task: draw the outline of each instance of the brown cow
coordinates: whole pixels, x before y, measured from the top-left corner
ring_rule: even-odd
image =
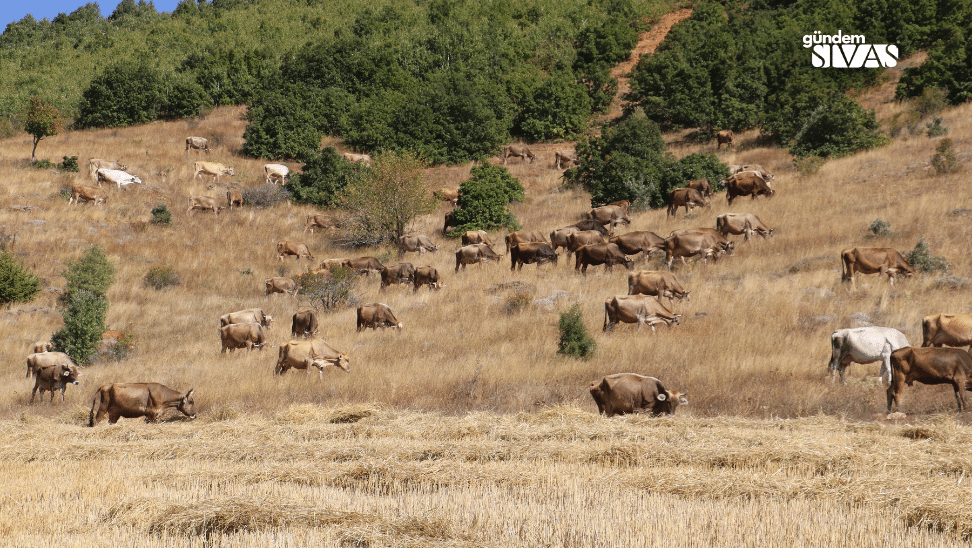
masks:
[[[841,254],[843,281],[851,280],[852,287],[856,287],[855,275],[857,271],[863,274],[887,274],[890,286],[894,286],[895,276],[900,273],[907,277],[912,275],[915,271],[898,251],[892,248],[855,247],[843,250]]]
[[[619,224],[630,225],[630,219],[627,215],[624,208],[616,205],[605,205],[599,207],[593,208],[586,214],[587,218],[599,222],[607,228],[609,234],[613,234],[615,227]]]
[[[348,258],[334,258],[330,259],[325,259],[320,263],[319,268],[325,270],[332,271],[337,268],[341,268],[344,267],[345,263],[351,259]]]
[[[279,293],[290,294],[291,296],[295,296],[300,287],[293,278],[281,277],[274,277],[265,279],[266,291],[266,295],[269,296],[275,293]]]
[[[220,353],[224,353],[228,350],[232,353],[235,349],[246,348],[249,353],[254,346],[263,351],[266,344],[266,336],[263,327],[260,323],[254,323],[231,324],[220,328],[221,345],[222,345]]]
[[[532,231],[526,230],[521,230],[509,233],[505,236],[506,246],[506,253],[509,253],[512,246],[519,243],[534,242],[543,242],[547,243],[547,241],[541,232],[536,230]]]
[[[227,204],[227,208],[231,209],[234,207],[242,208],[243,202],[243,197],[241,192],[232,190],[226,192]]]
[[[738,172],[755,172],[762,177],[765,181],[770,181],[775,177],[765,169],[762,165],[758,164],[751,164],[747,165],[739,166]]]
[[[654,324],[665,323],[670,326],[678,324],[681,314],[674,314],[661,303],[657,297],[645,295],[619,295],[605,300],[605,317],[603,331],[610,331],[618,322],[638,324],[638,332],[645,323],[655,332]]]
[[[775,192],[765,180],[755,172],[742,172],[720,181],[720,186],[724,186],[727,190],[727,201],[730,206],[732,202],[736,197],[745,196],[750,196],[754,201],[757,196],[764,195],[768,197],[774,196]]]
[[[399,245],[402,252],[418,252],[422,254],[427,251],[435,252],[438,250],[438,246],[434,245],[426,235],[422,234],[415,235],[404,235],[399,238]]]
[[[631,373],[618,373],[590,383],[589,390],[598,408],[599,414],[610,416],[646,412],[651,415],[674,415],[679,405],[687,405],[686,393],[667,391],[657,378]]]
[[[558,256],[549,244],[542,242],[525,242],[514,245],[511,249],[510,255],[511,259],[511,271],[517,269],[522,270],[523,264],[537,264],[538,268],[545,263],[552,262],[557,265],[558,260]]]
[[[196,161],[194,164],[194,180],[198,177],[203,180],[205,179],[200,175],[208,175],[214,177],[214,183],[219,183],[220,176],[225,175],[234,176],[235,174],[234,169],[226,166],[220,163],[200,161]]]
[[[217,199],[209,196],[191,196],[188,200],[188,205],[187,214],[191,214],[192,211],[196,210],[200,210],[204,211],[208,210],[212,210],[217,217],[223,208],[219,203]]]
[[[305,337],[317,335],[319,325],[316,314],[313,310],[297,311],[292,318],[292,337]]]
[[[68,354],[60,352],[47,352],[33,353],[29,355],[26,360],[27,371],[26,378],[29,378],[32,374],[36,375],[37,371],[43,367],[60,365],[78,367]]]
[[[678,188],[670,191],[669,205],[667,210],[666,217],[671,216],[677,217],[677,208],[684,207],[687,215],[696,207],[709,206],[709,202],[698,190],[691,188]]]
[[[319,378],[323,379],[323,371],[326,367],[333,366],[346,372],[350,372],[350,361],[346,355],[336,350],[322,339],[315,339],[308,341],[290,341],[281,345],[278,355],[278,360],[273,373],[283,375],[288,369],[304,370],[309,374],[312,367],[318,368]]]
[[[899,399],[905,383],[910,387],[916,381],[929,385],[938,384],[949,384],[953,387],[959,412],[965,411],[964,390],[972,390],[972,356],[964,350],[957,348],[924,348],[906,347],[893,351],[890,358],[892,379],[891,385],[887,389],[888,412],[899,405]]]
[[[323,214],[314,214],[312,215],[307,215],[305,223],[304,232],[306,233],[308,229],[313,233],[315,228],[320,228],[325,230],[331,228],[338,228],[341,223],[334,216]]]
[[[498,261],[501,257],[485,244],[473,244],[462,247],[456,251],[456,265],[455,272],[459,271],[460,265],[464,271],[467,264],[473,264],[478,263],[481,265],[492,260]]]
[[[555,153],[555,169],[563,169],[570,166],[571,163],[577,163],[577,156],[575,152],[557,150]]]
[[[39,389],[40,392],[40,399],[43,400],[43,393],[48,390],[51,394],[50,403],[53,403],[54,393],[56,390],[60,390],[63,402],[65,398],[65,392],[68,384],[79,384],[79,378],[81,374],[78,366],[74,365],[47,365],[39,368],[35,373],[35,383],[29,404],[33,403],[35,397]]]
[[[589,265],[599,265],[604,264],[607,271],[613,270],[613,265],[622,264],[629,270],[633,269],[634,262],[621,252],[617,245],[610,243],[600,243],[598,244],[591,244],[580,247],[575,253],[575,272],[580,271],[585,274]]]
[[[699,179],[690,181],[686,184],[685,188],[691,188],[696,190],[705,198],[710,198],[713,194],[713,186],[709,180],[710,179]]]
[[[441,287],[437,270],[433,266],[426,266],[418,267],[415,272],[413,287],[413,292],[417,291],[422,285],[428,285],[431,290],[437,290]]]
[[[591,244],[599,244],[608,243],[602,234],[596,231],[576,231],[568,234],[566,237],[567,244],[566,248],[568,257],[582,247]]]
[[[278,261],[283,261],[285,256],[295,256],[295,261],[299,261],[302,258],[306,258],[310,260],[314,260],[314,257],[310,253],[308,248],[304,243],[286,240],[277,243],[276,248]]]
[[[441,200],[451,203],[452,205],[456,205],[458,201],[459,195],[458,189],[452,189],[443,187],[433,192],[433,196]]]
[[[685,290],[673,273],[665,271],[643,271],[630,272],[628,279],[628,295],[641,294],[655,296],[659,298],[664,297],[668,299],[672,308],[674,304],[674,298],[690,300],[690,292]]]
[[[401,330],[404,325],[396,319],[388,304],[380,303],[370,303],[358,307],[357,312],[357,332],[370,327],[374,330],[378,328],[392,327]]]
[[[744,240],[749,242],[754,232],[764,238],[772,236],[774,230],[767,227],[756,214],[748,213],[741,214],[737,213],[725,213],[718,215],[716,223],[716,228],[723,237],[728,238],[729,234],[737,235],[744,234]]]
[[[210,152],[208,141],[208,139],[200,137],[186,137],[186,146],[185,150],[188,156],[189,149],[194,149],[201,150],[206,152]]]
[[[532,165],[535,158],[534,154],[530,151],[528,147],[520,145],[508,145],[504,146],[503,163],[505,166],[509,157],[519,157],[523,163],[528,157]]]
[[[609,239],[609,243],[615,243],[625,255],[635,255],[639,253],[643,253],[646,260],[651,253],[657,251],[664,252],[665,248],[665,239],[650,231],[634,231],[617,236],[613,236]]]
[[[591,219],[585,219],[568,226],[575,228],[580,231],[596,230],[604,236],[609,236],[609,231],[601,222]]]
[[[41,353],[50,352],[54,350],[54,346],[52,342],[46,341],[38,341],[33,346],[32,353]]]
[[[384,266],[380,272],[381,278],[380,292],[384,290],[388,285],[394,285],[407,284],[414,281],[415,271],[414,265],[402,262],[391,266]]]
[[[630,200],[621,200],[615,201],[605,205],[621,207],[625,214],[630,214]]]
[[[493,243],[489,237],[487,232],[483,230],[478,230],[474,231],[466,231],[461,236],[461,243],[463,246],[475,244],[484,244],[491,247]]]
[[[145,417],[145,422],[149,423],[158,422],[167,410],[174,409],[182,413],[190,419],[196,419],[196,412],[192,396],[194,388],[184,394],[158,383],[114,383],[100,387],[93,398],[91,411],[89,415],[89,426],[93,427],[107,416],[109,424],[115,424],[119,418],[132,418]]]
[[[725,130],[721,130],[716,132],[717,142],[717,151],[724,144],[731,148],[734,144],[734,132],[730,129]]]
[[[969,346],[972,350],[972,314],[965,313],[949,314],[939,314],[926,315],[922,320],[923,340],[922,347],[939,347],[943,346],[958,347]]]
[[[220,317],[220,328],[231,324],[250,323],[259,323],[265,328],[270,329],[273,322],[273,317],[264,313],[261,308],[252,308],[225,314]]]
[[[380,261],[374,257],[367,256],[363,257],[345,259],[341,266],[351,270],[356,274],[363,274],[370,276],[372,272],[380,272],[384,267]]]
[[[718,233],[697,232],[693,231],[676,231],[665,241],[666,263],[669,270],[675,257],[679,257],[685,265],[685,257],[702,256],[704,265],[710,257],[716,262],[723,253],[732,254],[734,244],[721,237]]]
[[[568,250],[568,236],[573,233],[579,230],[576,226],[569,226],[562,228],[553,230],[550,234],[550,244],[553,250],[557,252],[558,248],[562,247],[566,250]]]
[[[82,185],[72,185],[72,196],[69,201],[69,205],[73,203],[78,206],[82,201],[88,202],[92,202],[96,205],[100,203],[106,205],[109,197],[107,192],[98,187]]]

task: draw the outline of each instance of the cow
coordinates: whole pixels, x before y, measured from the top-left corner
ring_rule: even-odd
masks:
[[[775,192],[765,180],[755,172],[741,172],[731,176],[727,179],[720,181],[720,186],[724,186],[727,191],[727,201],[730,206],[736,197],[745,196],[750,196],[753,201],[758,196],[764,195],[768,197],[774,196]]]
[[[741,165],[727,165],[727,168],[730,174],[730,175],[734,175],[738,173],[743,170]]]
[[[598,412],[608,417],[633,413],[647,413],[651,415],[674,415],[679,405],[687,405],[686,393],[673,392],[665,389],[657,378],[631,373],[619,373],[606,376],[599,381],[590,382],[589,390],[598,408]]]
[[[271,328],[273,321],[273,317],[264,313],[261,308],[252,308],[225,314],[220,317],[220,327],[224,327],[231,324],[254,323],[259,323],[267,329]]]
[[[462,246],[476,244],[484,244],[491,247],[493,243],[489,237],[487,232],[483,230],[472,230],[464,232],[461,236],[461,242]]]
[[[831,374],[831,380],[835,382],[838,372],[840,377],[841,383],[845,383],[845,369],[851,363],[866,364],[881,361],[882,365],[880,376],[881,381],[890,383],[892,375],[890,358],[893,351],[911,346],[905,335],[896,329],[887,327],[870,326],[866,327],[835,330],[831,335],[832,356],[828,366]]]
[[[313,310],[297,311],[293,316],[292,321],[292,337],[305,337],[317,335],[318,330],[318,320],[316,314]]]
[[[528,158],[530,159],[530,163],[532,164],[536,156],[530,151],[528,147],[521,145],[508,145],[503,147],[503,165],[506,165],[508,157],[517,157],[521,159],[521,163],[523,162]]]
[[[96,205],[100,203],[106,205],[109,197],[108,194],[99,187],[95,187],[83,185],[72,185],[72,196],[69,201],[69,205],[73,202],[76,206],[83,201],[88,202],[92,202]]]
[[[89,177],[93,180],[98,180],[97,171],[100,169],[104,169],[124,171],[127,170],[127,166],[121,165],[120,162],[94,158],[90,158],[89,161]]]
[[[673,307],[675,298],[691,300],[690,291],[686,291],[673,273],[665,271],[647,271],[643,270],[630,273],[628,277],[628,295],[641,294],[655,296],[659,298],[666,297],[669,301],[669,306]]]
[[[552,262],[557,265],[558,260],[558,256],[549,243],[541,242],[525,242],[514,245],[511,249],[510,255],[511,259],[511,271],[517,269],[522,270],[523,264],[537,264],[538,270],[541,264]]]
[[[710,257],[716,262],[723,253],[732,254],[734,244],[721,237],[719,233],[713,234],[705,232],[685,231],[677,231],[665,240],[666,263],[669,271],[675,257],[679,257],[685,265],[685,257],[702,256],[705,265]]]
[[[888,413],[899,405],[900,395],[905,384],[912,386],[915,381],[928,385],[939,384],[949,384],[953,386],[959,413],[966,409],[964,391],[972,389],[972,355],[960,348],[921,348],[909,347],[895,350],[890,356],[892,381],[887,390]]]
[[[401,330],[404,325],[396,319],[393,313],[388,305],[381,303],[371,303],[357,307],[357,332],[369,327],[375,330],[379,327],[384,328],[389,326]]]
[[[341,223],[336,217],[325,214],[314,214],[306,216],[304,231],[306,233],[308,229],[313,234],[315,228],[319,228],[323,230],[340,227]]]
[[[201,175],[210,175],[214,177],[214,182],[219,184],[219,179],[221,175],[235,176],[234,169],[226,166],[220,163],[200,161],[196,161],[194,164],[194,179],[198,177],[202,179]]]
[[[274,374],[282,375],[290,369],[304,370],[309,374],[312,367],[317,368],[319,372],[319,378],[323,380],[323,371],[326,367],[333,366],[346,372],[350,372],[350,360],[345,354],[336,350],[322,339],[313,339],[309,341],[300,341],[292,340],[281,345],[278,354],[278,360],[274,369]]]
[[[345,258],[333,258],[331,259],[325,259],[320,263],[319,268],[329,271],[332,271],[337,268],[342,268],[346,262],[351,259]]]
[[[285,183],[286,178],[291,170],[286,165],[278,164],[265,164],[263,168],[265,176],[265,183],[276,184],[277,180],[281,185]]]
[[[280,293],[289,294],[292,296],[296,296],[299,286],[294,279],[286,277],[274,277],[265,279],[266,290],[266,294],[268,297],[275,293]]]
[[[29,378],[32,374],[36,374],[38,370],[43,367],[59,365],[70,366],[77,366],[67,353],[46,351],[44,352],[36,352],[28,355],[26,362],[27,370],[25,378]]]
[[[596,231],[577,231],[567,234],[566,238],[567,244],[566,248],[568,257],[582,247],[591,244],[600,244],[607,243],[603,235]]]
[[[344,159],[350,162],[355,163],[361,162],[370,163],[374,161],[371,156],[367,154],[343,153],[342,155]]]
[[[217,218],[223,207],[216,198],[207,196],[190,196],[188,202],[187,215],[190,214],[195,210],[202,210],[200,211],[212,210]]]
[[[277,242],[276,247],[277,259],[282,262],[285,256],[295,256],[295,261],[299,261],[302,258],[306,258],[310,260],[316,259],[310,253],[308,248],[305,243],[293,241],[284,240]]]
[[[434,245],[426,235],[422,234],[418,234],[416,235],[404,235],[399,238],[399,246],[403,253],[408,252],[419,252],[421,255],[427,251],[435,252],[438,250],[438,246]]]
[[[107,416],[109,424],[115,424],[119,418],[134,418],[145,417],[145,422],[150,423],[158,422],[168,409],[176,409],[191,420],[197,418],[193,398],[194,388],[184,394],[159,383],[113,383],[101,386],[95,394],[89,416],[89,427],[94,427]]]
[[[555,153],[555,165],[556,169],[563,169],[570,166],[571,163],[577,163],[577,156],[575,152],[557,150]]]
[[[965,313],[951,314],[939,314],[926,315],[922,322],[923,339],[922,347],[939,347],[943,346],[960,347],[969,346],[972,350],[972,314]]]
[[[566,227],[565,228],[573,227],[580,231],[596,230],[604,236],[609,236],[609,231],[601,222],[591,219],[584,219]]]
[[[406,284],[414,281],[415,269],[411,263],[400,263],[390,266],[385,266],[380,270],[381,280],[380,291],[384,291],[387,286],[392,285]]]
[[[721,130],[716,132],[717,144],[717,151],[723,144],[727,144],[727,148],[734,146],[734,133],[730,128],[725,130]]]
[[[200,137],[187,137],[185,150],[188,156],[189,149],[194,149],[201,150],[206,152],[210,152],[208,140],[204,138]]]
[[[548,242],[540,231],[521,230],[509,233],[505,236],[506,246],[506,253],[509,253],[512,246],[518,243],[533,242]]]
[[[490,249],[490,247],[484,244],[472,244],[462,247],[456,251],[456,263],[455,272],[459,271],[460,265],[464,271],[467,264],[473,264],[478,263],[481,265],[492,260],[498,261],[501,257]]]
[[[231,209],[234,207],[242,208],[243,202],[243,197],[241,192],[232,190],[226,192],[227,204],[227,208]]]
[[[633,269],[634,262],[621,252],[617,245],[609,243],[600,243],[598,244],[591,244],[580,247],[575,253],[575,272],[580,271],[585,274],[589,265],[599,265],[604,264],[607,271],[613,270],[613,265],[622,264],[629,270]]]
[[[38,341],[33,346],[32,353],[41,353],[50,352],[54,350],[54,346],[52,342],[46,341]]]
[[[246,348],[249,353],[254,347],[264,350],[266,343],[266,335],[262,325],[260,323],[252,322],[251,323],[231,324],[220,328],[220,334],[222,347],[220,353],[224,353],[228,350],[232,353],[235,349]]]
[[[713,187],[709,179],[699,179],[697,180],[692,180],[686,183],[685,188],[691,188],[696,190],[705,198],[710,198],[713,194]]]
[[[120,191],[122,186],[126,186],[132,184],[143,184],[141,179],[122,170],[100,168],[96,171],[97,175],[98,186],[101,187],[102,183],[115,184]]]
[[[567,251],[568,249],[568,236],[573,233],[578,231],[577,227],[571,226],[566,227],[553,230],[550,234],[550,245],[556,253],[561,246]]]
[[[687,215],[696,207],[709,206],[709,202],[698,190],[691,188],[678,188],[670,191],[669,202],[666,217],[671,216],[677,217],[677,209],[684,206]]]
[[[754,172],[761,176],[764,180],[768,182],[772,180],[775,177],[765,169],[762,165],[758,164],[752,164],[748,165],[739,166],[738,172]]]
[[[586,214],[587,218],[598,222],[607,227],[609,235],[613,233],[617,224],[621,224],[630,225],[630,220],[622,207],[615,205],[606,205],[593,208]]]
[[[448,202],[455,206],[457,204],[459,197],[459,193],[458,189],[452,189],[443,187],[433,192],[433,196],[438,199]]]
[[[610,331],[618,322],[638,324],[638,331],[646,324],[655,332],[654,324],[665,323],[670,326],[679,324],[680,314],[674,314],[661,303],[657,297],[645,295],[618,295],[605,301],[605,315],[603,331]]]
[[[454,219],[454,210],[447,212],[444,216],[444,225],[442,230],[443,234],[448,234],[450,231],[450,227],[453,227],[457,226],[457,222]]]
[[[856,288],[855,274],[859,272],[863,274],[887,274],[890,286],[894,286],[896,274],[902,274],[907,277],[913,275],[915,271],[898,251],[892,248],[855,247],[841,251],[842,273],[842,278],[844,282],[851,280],[852,286]]]
[[[419,289],[422,285],[428,285],[430,290],[438,290],[441,286],[437,269],[431,266],[423,266],[416,268],[413,286],[413,293]]]
[[[741,214],[737,213],[726,213],[718,215],[716,222],[716,228],[723,237],[728,238],[729,234],[737,235],[744,234],[744,240],[749,241],[754,233],[759,235],[764,239],[773,235],[774,230],[767,227],[756,214],[748,213]]]
[[[656,251],[664,252],[665,248],[665,239],[650,231],[633,231],[621,235],[613,236],[609,239],[609,243],[614,243],[626,255],[635,255],[639,253],[643,253],[646,260],[650,254]]]
[[[365,274],[370,277],[371,272],[380,272],[384,267],[380,261],[374,257],[367,256],[363,257],[345,259],[341,266],[351,270],[356,274]]]
[[[64,402],[66,388],[68,384],[79,384],[79,378],[81,374],[78,366],[72,364],[68,365],[58,365],[46,365],[39,368],[35,373],[35,384],[33,388],[31,398],[28,403],[32,404],[39,389],[40,392],[40,399],[43,400],[43,393],[48,390],[51,394],[50,403],[53,403],[55,390],[60,390],[62,396],[61,401]]]

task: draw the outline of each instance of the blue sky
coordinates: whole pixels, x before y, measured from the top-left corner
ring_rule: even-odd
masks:
[[[45,18],[52,19],[60,13],[69,14],[90,1],[95,1],[101,9],[102,17],[109,17],[121,0],[96,1],[92,0],[0,0],[0,33],[6,28],[7,24],[21,20],[29,13],[37,20]],[[180,0],[153,0],[156,11],[172,13]]]

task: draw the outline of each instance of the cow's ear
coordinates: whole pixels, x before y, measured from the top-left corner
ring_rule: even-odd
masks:
[[[655,397],[660,401],[666,401],[668,396],[664,393],[660,393]]]

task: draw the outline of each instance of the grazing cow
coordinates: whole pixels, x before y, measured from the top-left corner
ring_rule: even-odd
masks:
[[[459,271],[460,265],[464,271],[467,264],[473,264],[478,263],[481,265],[492,260],[498,261],[502,257],[492,251],[490,247],[484,244],[472,244],[462,247],[456,251],[456,263],[455,272]]]
[[[459,193],[458,189],[452,189],[443,187],[433,192],[433,196],[441,200],[451,203],[452,205],[456,205],[458,201],[459,197]]]
[[[604,236],[609,236],[609,231],[601,222],[591,219],[586,219],[577,222],[565,228],[573,227],[580,231],[596,230]],[[613,205],[612,203],[607,205]]]
[[[367,154],[343,153],[344,160],[355,163],[360,162],[370,163],[374,161],[371,156]]]
[[[687,215],[696,207],[709,206],[709,201],[697,190],[693,188],[679,188],[671,190],[666,217],[671,216],[677,217],[677,208],[684,207]]]
[[[553,230],[550,234],[550,244],[553,250],[557,252],[558,248],[562,247],[566,250],[568,250],[568,236],[573,233],[578,231],[578,228],[571,226]]]
[[[274,293],[280,293],[289,294],[295,297],[299,287],[295,279],[284,277],[273,277],[265,279],[266,290],[266,294],[268,297]]]
[[[189,149],[194,149],[201,150],[206,152],[210,152],[208,141],[209,140],[201,137],[186,137],[186,146],[185,150],[188,155]]]
[[[407,235],[399,237],[399,245],[402,252],[418,252],[422,254],[427,251],[435,252],[438,250],[438,246],[434,245],[426,235],[422,234],[415,235]]]
[[[32,353],[41,353],[50,352],[54,350],[54,346],[52,342],[46,341],[38,341],[33,346]]]
[[[43,400],[43,392],[48,391],[51,393],[50,402],[53,403],[54,392],[59,389],[62,397],[60,401],[64,402],[66,388],[68,384],[79,384],[79,378],[81,374],[78,366],[74,365],[47,365],[39,368],[35,373],[35,383],[29,404],[33,403],[34,399],[39,389],[40,393],[40,399]]]
[[[908,347],[892,351],[890,360],[891,364],[892,381],[887,390],[888,411],[898,407],[901,393],[905,384],[912,386],[915,381],[928,385],[939,384],[949,384],[953,386],[959,413],[966,409],[964,391],[972,389],[972,355],[960,348],[922,348]]]
[[[329,271],[332,271],[337,268],[342,268],[346,262],[351,259],[345,258],[333,258],[331,259],[325,259],[320,263],[319,268]]]
[[[566,238],[567,244],[566,248],[568,257],[582,247],[591,244],[602,244],[607,242],[602,234],[596,231],[577,231],[567,234]]]
[[[734,248],[734,243],[728,241],[719,234],[715,233],[688,231],[677,231],[665,240],[666,263],[669,270],[675,257],[679,257],[684,265],[686,257],[699,256],[703,257],[703,264],[707,264],[709,257],[717,262],[722,253],[726,253],[731,255]]]
[[[370,303],[358,307],[357,312],[357,332],[369,327],[374,330],[378,328],[392,327],[401,330],[404,325],[396,319],[388,304],[380,303]]]
[[[657,251],[664,252],[665,248],[665,239],[650,231],[634,231],[617,236],[613,236],[609,239],[609,243],[615,243],[625,255],[635,255],[639,253],[643,253],[646,260],[651,253]]]
[[[266,343],[266,335],[262,325],[259,323],[251,322],[253,323],[231,324],[220,328],[220,334],[222,346],[220,354],[224,353],[228,350],[232,353],[235,349],[246,348],[249,353],[254,346],[263,351]]]
[[[571,163],[577,163],[577,157],[576,153],[569,151],[563,151],[557,150],[555,153],[555,165],[556,169],[563,169],[570,166]]]
[[[922,347],[939,347],[943,346],[958,347],[970,346],[972,350],[972,314],[965,313],[951,314],[939,314],[926,315],[922,320],[923,340]]]
[[[384,267],[380,261],[374,257],[367,256],[356,258],[347,259],[340,265],[344,268],[347,268],[351,270],[356,274],[365,274],[369,277],[372,272],[380,272]]]
[[[523,163],[528,158],[530,159],[530,163],[532,164],[536,156],[530,151],[528,147],[521,145],[508,145],[504,147],[504,153],[503,164],[506,165],[508,157],[519,157]]]
[[[513,232],[507,234],[505,238],[506,244],[506,253],[509,253],[512,246],[519,243],[534,242],[548,242],[540,231],[521,230]]]
[[[69,205],[73,202],[76,206],[83,201],[88,202],[92,202],[96,205],[100,203],[106,205],[109,197],[108,194],[99,187],[95,187],[83,185],[72,185],[72,196],[69,201]]]
[[[265,182],[276,184],[278,181],[280,185],[284,184],[290,170],[287,166],[280,164],[265,164],[263,168],[265,176]]]
[[[282,375],[292,368],[296,370],[304,370],[309,374],[312,367],[317,368],[319,372],[319,378],[323,380],[323,371],[326,367],[333,366],[346,372],[350,372],[350,361],[346,355],[336,350],[322,339],[314,339],[309,341],[299,341],[293,340],[281,345],[278,355],[278,360],[274,369],[274,374]]]
[[[313,261],[315,259],[310,253],[305,243],[286,240],[277,243],[276,247],[277,257],[279,261],[283,261],[284,257],[289,256],[295,256],[295,261],[298,261],[302,258],[306,258]]]
[[[413,292],[417,291],[422,285],[428,285],[430,290],[438,290],[441,286],[437,269],[431,266],[423,266],[416,268],[413,286]]]
[[[737,235],[744,234],[744,240],[749,242],[754,232],[764,238],[772,236],[774,230],[767,227],[755,214],[749,213],[740,214],[738,213],[725,213],[718,215],[716,223],[716,228],[723,237],[728,238],[729,234]]]
[[[391,285],[408,284],[414,280],[415,272],[414,266],[410,263],[398,263],[391,266],[384,266],[380,272],[381,280],[380,291],[383,291],[387,286]]]
[[[670,326],[678,324],[681,314],[674,314],[669,310],[654,296],[642,295],[619,295],[605,300],[605,317],[603,331],[610,331],[618,322],[638,324],[638,332],[646,323],[655,332],[654,324],[665,323]]]
[[[207,196],[191,196],[188,200],[188,205],[187,214],[191,214],[192,211],[197,210],[205,211],[208,210],[212,210],[217,217],[223,208],[216,198]]]
[[[313,214],[306,217],[304,232],[307,232],[308,228],[313,234],[315,228],[319,228],[325,230],[331,228],[338,228],[341,224],[339,220],[331,215],[321,214]]]
[[[99,187],[104,183],[109,184],[115,184],[120,191],[122,186],[126,186],[132,184],[143,184],[141,179],[122,170],[100,168],[97,171],[97,179]]]
[[[299,311],[294,314],[292,320],[292,337],[305,337],[317,335],[318,329],[318,320],[316,314],[313,310],[308,310],[304,311]]]
[[[863,274],[887,274],[890,286],[894,286],[895,276],[900,273],[907,277],[913,275],[915,271],[898,251],[892,248],[855,247],[843,250],[841,254],[843,282],[851,281],[853,287],[856,287],[855,275],[857,271]]]
[[[194,164],[194,179],[203,175],[210,175],[214,177],[214,182],[218,183],[221,175],[235,176],[234,169],[226,166],[220,163],[200,161],[196,161]]]
[[[517,269],[522,270],[523,264],[537,264],[539,270],[541,264],[552,262],[557,265],[558,260],[558,256],[551,246],[551,245],[544,242],[525,242],[513,246],[510,253],[511,261],[511,271]]]
[[[616,205],[605,205],[599,207],[593,208],[586,214],[587,218],[598,222],[607,227],[609,235],[613,233],[617,224],[621,224],[630,225],[630,220],[626,213],[624,208]]]
[[[243,202],[243,197],[241,192],[232,190],[226,192],[227,204],[227,208],[231,209],[234,207],[242,208]]]
[[[730,129],[725,130],[721,130],[716,132],[717,142],[717,151],[724,144],[731,148],[734,144],[734,132]]]
[[[705,198],[710,198],[713,194],[713,187],[709,179],[700,179],[687,182],[685,188],[691,188],[696,190]]]
[[[484,244],[491,247],[493,243],[489,237],[487,232],[483,230],[478,230],[474,231],[466,231],[461,236],[461,243],[463,246],[475,244]]]
[[[845,383],[845,369],[851,363],[866,364],[881,361],[882,365],[880,376],[883,383],[887,377],[887,384],[891,382],[891,365],[890,358],[893,351],[911,346],[904,334],[894,328],[872,326],[868,327],[835,330],[831,336],[832,356],[828,366],[831,373],[832,382],[839,372],[841,383]]]
[[[598,244],[591,244],[580,247],[575,253],[575,272],[579,270],[586,275],[588,265],[599,265],[604,264],[607,271],[613,270],[613,265],[622,264],[629,270],[633,269],[634,262],[621,252],[617,245],[610,243],[600,243]]]
[[[93,180],[97,180],[97,171],[100,169],[104,169],[124,171],[127,170],[127,166],[122,165],[116,161],[112,161],[101,159],[91,158],[89,161],[89,177]]]
[[[679,405],[687,405],[686,393],[667,391],[657,378],[631,373],[619,373],[606,376],[602,380],[589,383],[589,390],[598,408],[599,414],[610,416],[634,413],[647,413],[651,415],[674,415]]]
[[[655,296],[659,298],[664,297],[668,299],[671,307],[673,307],[675,298],[690,300],[690,292],[685,290],[673,273],[665,271],[643,271],[630,272],[628,279],[628,295],[641,294]]]
[[[264,313],[261,308],[253,308],[225,314],[220,317],[220,327],[224,327],[231,324],[254,323],[259,323],[265,328],[270,329],[273,322],[273,317]]]
[[[75,362],[72,360],[68,354],[60,352],[44,351],[46,352],[36,352],[29,355],[26,360],[27,369],[26,378],[28,378],[33,374],[43,367],[59,365],[68,366],[76,366]]]
[[[196,412],[192,396],[194,388],[184,394],[159,383],[112,383],[100,387],[93,398],[91,411],[89,415],[89,427],[93,427],[107,416],[109,424],[115,424],[119,418],[134,418],[145,417],[145,422],[150,423],[158,422],[169,408],[177,410],[190,419],[196,419]]]
[[[765,180],[755,172],[742,172],[731,176],[727,179],[720,181],[720,186],[724,186],[727,190],[727,201],[730,206],[732,202],[736,197],[745,196],[751,196],[751,199],[755,200],[757,196],[764,195],[768,197],[774,196],[775,192]]]

